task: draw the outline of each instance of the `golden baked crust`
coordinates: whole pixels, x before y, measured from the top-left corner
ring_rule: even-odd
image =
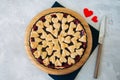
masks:
[[[44,11],[36,16],[31,22],[28,27],[26,31],[25,44],[26,49],[29,56],[35,64],[36,65],[41,69],[51,74],[66,74],[71,72],[77,69],[83,65],[87,59],[89,55],[91,50],[92,42],[91,33],[89,28],[87,24],[83,18],[78,14],[73,11],[70,10],[65,8],[53,8],[45,11]],[[56,71],[60,71],[61,72],[56,72]]]

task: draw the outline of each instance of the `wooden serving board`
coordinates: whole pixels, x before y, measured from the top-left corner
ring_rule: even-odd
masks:
[[[25,37],[24,43],[25,41],[25,47],[28,55],[31,61],[40,69],[50,74],[59,75],[67,74],[72,72],[78,69],[85,63],[89,56],[91,51],[92,45],[92,37],[90,29],[87,23],[83,17],[79,14],[74,11],[71,10],[66,8],[61,8],[55,7],[57,8],[51,8],[43,11],[36,15],[31,21],[28,26],[26,30]],[[87,47],[84,54],[80,60],[80,61],[75,64],[72,66],[71,67],[60,70],[49,68],[44,66],[37,61],[32,54],[31,50],[30,49],[29,42],[29,38],[31,29],[36,21],[41,17],[44,15],[49,14],[47,13],[51,13],[54,12],[64,12],[69,14],[75,17],[81,21],[82,25],[83,25],[85,30],[86,30],[87,36]]]

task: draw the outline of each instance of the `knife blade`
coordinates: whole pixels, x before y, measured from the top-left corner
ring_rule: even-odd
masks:
[[[104,39],[106,30],[106,16],[104,16],[101,22],[100,28],[99,31],[100,29],[99,33],[99,37],[98,42],[99,44],[103,44]]]
[[[107,20],[106,16],[104,16],[101,22],[101,23],[99,31],[100,29],[99,34],[98,44],[99,42],[98,48],[98,52],[96,60],[95,70],[94,74],[94,78],[97,78],[98,77],[99,67],[100,63],[100,59],[102,51],[102,48],[104,40],[106,29],[106,24]]]

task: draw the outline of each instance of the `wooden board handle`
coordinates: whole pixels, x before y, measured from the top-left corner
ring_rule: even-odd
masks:
[[[95,78],[97,79],[99,70],[100,59],[102,50],[102,44],[99,44],[98,49],[98,54],[97,55],[95,68],[94,77]]]

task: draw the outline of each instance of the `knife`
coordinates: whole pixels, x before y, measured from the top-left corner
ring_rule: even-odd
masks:
[[[100,32],[99,30],[99,35],[98,44],[99,42],[98,48],[98,52],[96,60],[95,68],[94,77],[95,78],[97,79],[99,70],[100,60],[101,55],[102,51],[102,48],[104,40],[105,35],[106,25],[107,19],[105,15],[102,19],[101,24],[99,28]]]

